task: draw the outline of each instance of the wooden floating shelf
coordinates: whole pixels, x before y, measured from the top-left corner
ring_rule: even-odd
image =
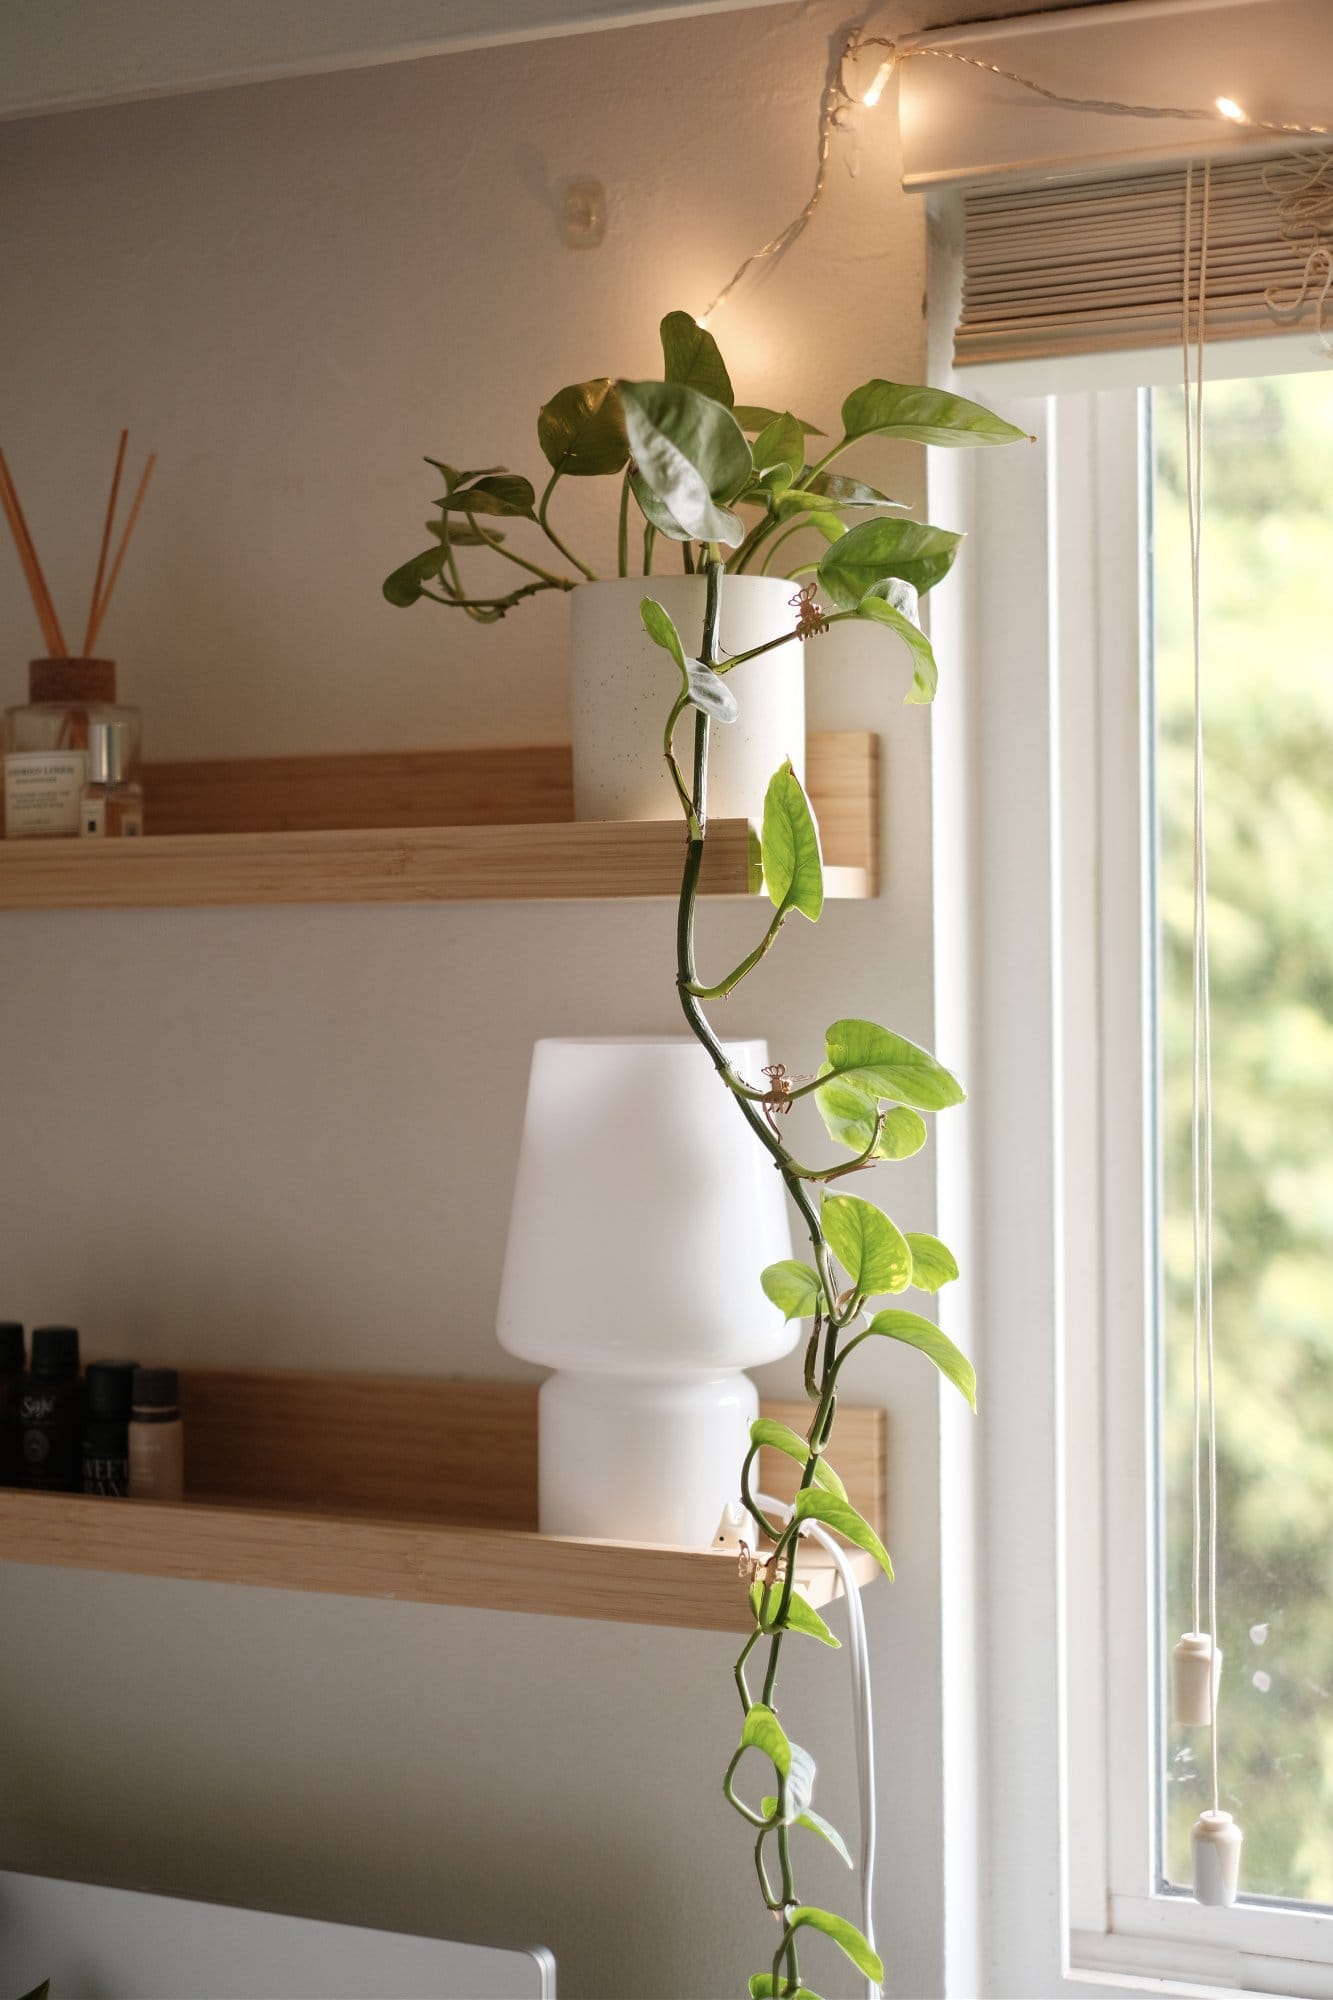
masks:
[[[185,1503],[139,1502],[0,1490],[0,1556],[12,1562],[468,1607],[727,1631],[749,1630],[748,1600],[734,1554],[657,1545],[541,1536],[536,1530],[536,1389],[526,1384],[250,1371],[185,1371],[181,1376],[189,1490]],[[884,1506],[884,1412],[841,1406],[837,1463],[854,1501],[882,1531]],[[824,1606],[842,1593],[837,1571],[826,1558],[809,1558],[798,1571],[810,1603]],[[763,1490],[788,1498],[797,1476],[794,1462],[766,1450],[759,1463]],[[765,1413],[799,1427],[809,1421],[808,1405],[764,1404]],[[853,1550],[856,1578],[863,1586],[880,1573],[872,1558]]]
[[[97,908],[652,897],[674,895],[679,885],[683,836],[680,822],[575,822],[567,745],[240,761],[149,766],[145,772],[147,839],[136,841],[0,840],[0,909]],[[824,840],[827,894],[836,898],[866,898],[878,893],[878,738],[844,731],[809,738],[807,779]],[[748,820],[714,820],[701,891],[710,896],[750,896],[761,890],[757,830]]]

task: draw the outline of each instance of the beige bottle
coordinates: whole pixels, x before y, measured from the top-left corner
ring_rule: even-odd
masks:
[[[129,1427],[129,1498],[136,1499],[181,1500],[184,1492],[183,1465],[183,1431],[180,1415],[177,1371],[167,1368],[137,1368],[133,1380],[131,1416]]]

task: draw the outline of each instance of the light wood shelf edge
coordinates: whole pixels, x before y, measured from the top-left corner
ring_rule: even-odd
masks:
[[[214,1504],[110,1502],[91,1498],[5,1492],[0,1498],[4,1559],[18,1563],[287,1590],[742,1633],[749,1625],[746,1593],[734,1554],[647,1544],[548,1537],[529,1531]],[[831,1562],[810,1560],[798,1571],[810,1603],[822,1607],[841,1595],[841,1583]],[[874,1560],[858,1551],[852,1557],[857,1580],[863,1587],[880,1574]]]
[[[17,1563],[478,1608],[734,1631],[747,1630],[748,1604],[735,1556],[707,1550],[541,1536],[536,1531],[536,1389],[533,1384],[242,1370],[186,1370],[181,1378],[191,1493],[182,1505],[0,1490],[0,1557]],[[855,1502],[882,1533],[884,1511],[884,1412],[847,1405],[840,1410],[837,1462]],[[812,1556],[799,1572],[812,1604],[828,1604],[842,1589],[832,1564]],[[759,1466],[762,1489],[789,1498],[797,1475],[792,1460],[766,1451]],[[765,1412],[796,1428],[809,1420],[805,1404],[764,1403]],[[879,1570],[858,1550],[852,1555],[858,1583],[870,1583]]]
[[[0,841],[0,910],[637,898],[677,894],[683,838],[679,822],[574,822],[568,745],[490,749],[236,760],[149,767],[146,773],[149,837],[142,842]],[[828,896],[858,900],[878,894],[878,738],[864,731],[812,734],[807,745],[807,782],[822,827]],[[761,890],[757,831],[748,821],[714,820],[701,890],[710,897],[755,895]]]

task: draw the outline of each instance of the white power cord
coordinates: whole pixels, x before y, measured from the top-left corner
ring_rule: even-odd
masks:
[[[874,1785],[874,1738],[868,1643],[862,1598],[847,1552],[833,1536],[817,1523],[805,1522],[802,1532],[813,1537],[831,1556],[839,1572],[848,1608],[853,1727],[856,1750],[861,1840],[860,1849],[861,1930],[873,1950],[873,1880],[876,1840],[876,1815]],[[755,1497],[760,1506],[789,1521],[793,1508],[763,1493]],[[881,1987],[867,1979],[864,2000],[880,2000]]]

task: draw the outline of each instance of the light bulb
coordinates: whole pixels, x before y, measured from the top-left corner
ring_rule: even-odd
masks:
[[[1225,96],[1220,96],[1215,99],[1216,109],[1222,116],[1235,123],[1244,124],[1249,122],[1247,115],[1241,106],[1232,99]]]
[[[893,57],[890,53],[880,64],[869,87],[864,94],[862,100],[864,106],[872,108],[878,104],[893,68]]]

